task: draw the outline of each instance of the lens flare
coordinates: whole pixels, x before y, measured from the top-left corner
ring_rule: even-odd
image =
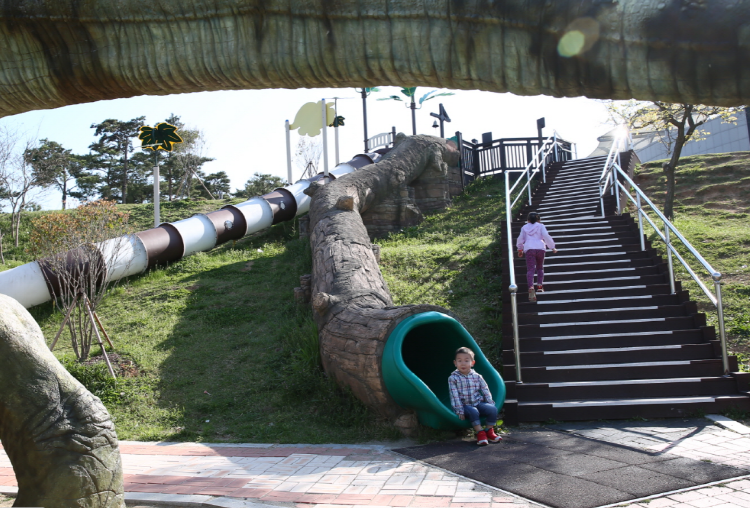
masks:
[[[572,57],[581,53],[585,45],[586,39],[585,35],[581,32],[577,30],[573,30],[566,33],[560,40],[558,44],[558,53],[564,57]]]

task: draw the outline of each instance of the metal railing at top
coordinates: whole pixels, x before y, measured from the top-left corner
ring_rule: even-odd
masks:
[[[514,348],[515,354],[516,381],[522,384],[519,328],[518,323],[517,294],[518,287],[515,278],[514,255],[512,227],[512,209],[527,190],[528,205],[532,204],[531,182],[537,174],[541,173],[543,182],[546,182],[546,174],[547,158],[554,152],[555,163],[557,162],[559,143],[556,132],[552,137],[546,139],[541,145],[523,170],[508,169],[504,171],[507,239],[508,245],[508,267],[510,279],[509,291],[510,291]],[[510,186],[510,173],[519,173],[514,185]],[[515,199],[510,200],[517,186],[524,180],[525,175],[525,183],[517,192]]]
[[[387,132],[374,135],[367,140],[367,151],[371,151],[377,148],[382,147],[387,147],[393,144],[395,140],[396,134],[396,129],[397,128],[393,127],[391,132]]]
[[[729,375],[730,371],[729,367],[726,338],[721,287],[722,274],[713,268],[651,201],[612,157],[612,162],[608,162],[599,181],[600,191],[600,200],[603,209],[603,195],[611,188],[617,198],[617,209],[619,214],[620,209],[619,200],[621,192],[634,204],[637,210],[641,250],[646,251],[645,239],[643,227],[645,222],[649,223],[659,237],[666,245],[670,286],[671,294],[676,294],[673,260],[673,255],[677,258],[688,273],[715,306],[717,311],[724,375]],[[687,250],[708,272],[714,282],[715,294],[711,292],[674,246],[672,242],[672,235],[677,238]],[[657,226],[641,205],[643,200],[663,224],[663,228]],[[635,194],[635,198],[631,194],[631,187]]]

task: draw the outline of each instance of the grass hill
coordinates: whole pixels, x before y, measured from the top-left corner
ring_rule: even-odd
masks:
[[[122,377],[113,384],[101,363],[85,367],[74,363],[70,348],[62,338],[55,354],[104,401],[116,421],[120,439],[281,442],[360,442],[399,436],[350,395],[335,388],[318,369],[316,330],[308,307],[295,305],[292,292],[302,274],[310,273],[311,261],[307,242],[298,240],[295,222],[275,226],[264,232],[196,255],[120,283],[104,301],[99,313],[115,343]],[[501,180],[485,180],[475,183],[445,211],[428,216],[422,224],[378,241],[381,246],[381,268],[397,305],[431,302],[455,311],[495,365],[500,366],[501,252],[499,233],[504,224]],[[750,231],[748,227],[750,166],[744,153],[686,158],[677,173],[676,225],[714,266],[725,275],[726,321],[732,350],[744,353],[750,344]],[[173,221],[221,207],[224,201],[162,203],[162,220]],[[638,167],[637,179],[658,206],[662,206],[664,185],[659,162]],[[49,303],[31,310],[49,339],[57,331],[62,316]],[[151,228],[152,205],[127,205],[137,230]],[[29,261],[23,244],[9,255],[16,259],[5,267]],[[716,316],[705,298],[701,304],[711,320]],[[686,283],[692,294],[700,298],[697,286]]]
[[[675,225],[691,243],[715,269],[722,273],[726,325],[730,347],[734,351],[747,356],[750,350],[750,152],[734,152],[733,153],[702,155],[683,158],[676,172],[675,207]],[[663,208],[665,188],[665,177],[661,170],[661,160],[641,165],[636,172],[636,182],[658,207]],[[700,289],[678,263],[678,277],[699,303],[699,308],[707,313],[709,324],[716,324],[716,310]],[[691,263],[695,259],[688,255],[691,265],[709,287],[713,289],[711,279],[697,262]]]

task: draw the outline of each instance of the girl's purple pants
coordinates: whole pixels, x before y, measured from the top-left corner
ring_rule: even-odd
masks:
[[[545,251],[540,249],[530,249],[525,252],[525,255],[527,267],[527,280],[529,289],[534,288],[534,271],[537,275],[537,285],[543,285],[544,269],[544,263]]]

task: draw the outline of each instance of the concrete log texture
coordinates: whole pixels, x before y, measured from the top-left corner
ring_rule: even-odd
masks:
[[[449,166],[456,166],[459,153],[442,139],[429,136],[415,136],[406,138],[401,134],[397,138],[396,147],[379,162],[326,184],[311,187],[312,201],[310,211],[310,238],[313,258],[312,303],[319,331],[322,361],[326,372],[343,385],[350,387],[355,395],[386,418],[395,421],[406,413],[389,396],[382,379],[380,363],[385,342],[391,332],[404,318],[421,312],[436,311],[452,315],[447,309],[430,305],[415,305],[395,307],[381,273],[361,215],[378,201],[401,193],[407,184],[415,180],[428,169],[446,175]]]
[[[0,440],[13,466],[19,489],[15,506],[43,506],[47,508],[124,508],[123,477],[117,437],[109,415],[103,404],[67,372],[49,350],[39,327],[27,310],[12,298],[0,294],[0,429]]]
[[[304,0],[215,0],[208,2],[181,0],[15,0],[3,2],[0,18],[0,117],[30,110],[139,95],[159,95],[210,90],[393,85],[475,89],[531,95],[653,100],[729,106],[747,104],[750,84],[750,0]]]

